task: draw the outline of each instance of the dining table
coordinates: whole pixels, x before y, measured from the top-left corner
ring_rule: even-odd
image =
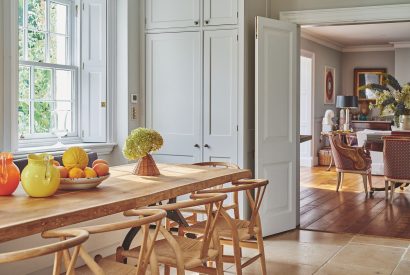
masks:
[[[0,196],[0,243],[36,234],[48,230],[76,224],[106,216],[176,198],[182,195],[209,188],[222,184],[252,177],[250,169],[236,169],[196,166],[187,164],[159,164],[157,164],[161,174],[157,176],[137,176],[132,173],[134,164],[111,167],[109,178],[96,188],[87,190],[65,191],[59,191],[51,197],[41,198],[34,198],[27,196],[21,187],[12,196]]]

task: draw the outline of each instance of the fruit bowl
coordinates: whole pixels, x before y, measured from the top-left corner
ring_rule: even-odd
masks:
[[[107,174],[107,175],[99,177],[91,178],[79,178],[75,179],[67,178],[61,178],[60,180],[60,184],[59,189],[62,190],[85,190],[95,188],[99,185],[105,180],[110,177],[110,174]]]

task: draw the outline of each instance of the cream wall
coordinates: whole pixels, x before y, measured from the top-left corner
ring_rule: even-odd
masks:
[[[342,93],[346,95],[353,95],[354,77],[354,68],[386,68],[389,74],[395,75],[395,51],[381,51],[379,52],[362,52],[342,53]]]
[[[3,50],[4,44],[4,40],[3,17],[4,19],[3,10],[4,12],[3,5],[3,1],[0,1],[0,110],[4,110],[3,109],[4,100],[3,102],[4,86],[3,88],[4,84],[3,78],[4,74],[3,70],[4,56],[4,48]],[[4,135],[3,126],[3,113],[4,112],[0,111],[0,152],[3,148],[3,133]]]
[[[395,75],[397,79],[401,84],[408,83],[410,82],[410,48],[399,48],[401,49],[396,49],[395,62],[396,73]]]
[[[335,82],[336,86],[335,88],[336,94],[340,94],[342,90],[341,78],[342,72],[342,53],[309,40],[301,38],[301,49],[311,52],[315,54],[314,85],[314,95],[313,99],[314,103],[314,139],[313,144],[315,153],[314,157],[317,157],[317,152],[321,147],[320,138],[322,119],[326,110],[330,109],[335,110],[335,105],[324,105],[324,88],[325,66],[335,67]]]
[[[381,5],[404,4],[409,4],[410,2],[409,0],[271,0],[271,14],[272,18],[279,18],[279,11],[291,11],[302,10],[319,9],[342,8],[353,7],[370,6]]]

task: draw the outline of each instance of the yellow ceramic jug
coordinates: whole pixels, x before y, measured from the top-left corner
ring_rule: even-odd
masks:
[[[54,157],[48,154],[29,154],[28,157],[28,165],[24,169],[21,175],[21,182],[24,189],[27,194],[32,197],[45,197],[52,196],[57,190],[60,184],[60,175],[59,171],[53,164]]]

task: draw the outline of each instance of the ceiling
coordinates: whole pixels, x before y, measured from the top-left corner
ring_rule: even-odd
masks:
[[[302,32],[311,36],[328,41],[328,42],[333,43],[343,48],[349,47],[373,45],[387,45],[393,42],[410,42],[410,22],[399,22],[397,23],[362,24],[354,25],[324,26],[309,26],[303,27]]]

